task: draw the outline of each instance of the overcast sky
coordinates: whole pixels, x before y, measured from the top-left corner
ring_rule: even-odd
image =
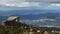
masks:
[[[4,9],[4,10],[9,8],[9,9],[15,9],[15,8],[17,9],[18,8],[21,9],[21,8],[28,8],[28,9],[31,8],[31,9],[60,9],[60,0],[0,0],[0,10],[3,10]],[[16,7],[18,7],[16,8]]]
[[[60,2],[60,0],[0,0],[0,2]]]

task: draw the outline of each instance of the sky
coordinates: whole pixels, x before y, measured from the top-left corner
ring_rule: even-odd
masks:
[[[56,9],[56,10],[60,9],[60,0],[0,0],[0,10],[9,10],[22,9],[44,9],[51,10],[49,9],[54,10]]]

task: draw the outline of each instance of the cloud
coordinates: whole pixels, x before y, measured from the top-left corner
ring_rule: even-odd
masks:
[[[15,6],[20,7],[39,7],[40,5],[39,4],[41,3],[29,2],[22,2],[24,3],[19,3],[21,4],[17,6],[17,5]]]
[[[60,10],[60,3],[52,3],[48,5],[47,8],[51,9]]]
[[[15,6],[15,4],[10,4],[9,5],[8,3],[3,5],[7,6]]]
[[[8,10],[13,9],[45,9],[51,10],[55,9],[53,10],[57,9],[55,10],[60,9],[60,2],[59,4],[57,3],[49,3],[37,2],[21,2],[19,3],[4,3],[0,4],[0,6],[3,5],[1,6],[6,8],[4,9],[10,9]],[[0,7],[0,9],[1,9],[1,8]]]
[[[54,19],[41,19],[37,20],[31,20],[34,22],[50,22],[48,21],[52,22],[57,20]]]
[[[5,3],[14,3],[25,2],[27,0],[0,0],[0,2]]]
[[[13,7],[11,8],[16,8],[16,7],[20,9],[41,9],[46,10],[44,9],[51,10],[56,10],[54,9],[59,10],[60,8],[60,4],[56,3],[45,3],[39,2],[41,3],[37,2],[22,2],[18,3],[7,3],[2,5],[10,8]]]
[[[51,4],[51,6],[53,6],[60,7],[60,4]]]
[[[45,2],[56,3],[60,3],[60,0],[0,0],[0,2],[4,2],[5,4],[5,2],[10,3],[14,3],[25,2]]]
[[[60,0],[28,0],[26,1],[35,2],[56,2],[60,1]]]
[[[57,3],[59,3],[60,1],[60,0],[0,0],[0,5],[2,5],[12,7],[37,7],[42,8],[40,7],[44,8],[49,5],[50,6],[60,6],[57,4],[50,4],[45,2]]]
[[[4,6],[13,7],[40,7],[40,3],[36,2],[21,2],[19,3],[3,3]]]

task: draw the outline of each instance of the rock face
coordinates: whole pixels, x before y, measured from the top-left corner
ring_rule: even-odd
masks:
[[[20,18],[17,16],[12,16],[8,17],[4,22],[3,20],[2,25],[5,25],[3,26],[8,25],[17,25],[15,23],[20,21],[18,19]]]
[[[46,28],[37,28],[37,27],[33,27],[33,25],[28,25],[24,23],[19,22],[19,17],[16,17],[16,16],[10,16],[9,18],[2,22],[2,25],[0,26],[0,34],[44,34],[45,29],[47,32],[45,32],[46,33],[49,31],[50,34],[52,30],[50,30],[48,28],[46,29]],[[59,33],[58,31],[57,33]],[[48,29],[48,30],[47,29]],[[54,33],[55,33],[55,32]]]
[[[0,26],[1,28],[0,29],[0,33],[3,34],[13,34],[18,33],[16,34],[23,32],[25,26],[27,26],[29,25],[19,22],[19,17],[15,16],[11,16],[4,21],[2,23]]]
[[[28,25],[20,22],[19,21],[19,17],[17,16],[12,16],[8,17],[5,21],[2,21],[2,25],[5,26],[18,26],[16,27],[20,26],[18,27],[22,26],[26,26]]]

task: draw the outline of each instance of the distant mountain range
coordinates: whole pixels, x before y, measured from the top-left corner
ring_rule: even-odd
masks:
[[[36,19],[47,18],[56,19],[54,18],[60,17],[60,11],[58,10],[12,10],[8,11],[0,11],[0,16],[8,16],[13,15],[20,16],[21,19]]]
[[[30,9],[26,10],[9,10],[3,11],[5,10],[1,11],[0,10],[0,15],[28,15],[33,14],[34,15],[38,15],[46,13],[60,13],[60,10],[39,10],[35,9],[37,10],[33,9]]]

